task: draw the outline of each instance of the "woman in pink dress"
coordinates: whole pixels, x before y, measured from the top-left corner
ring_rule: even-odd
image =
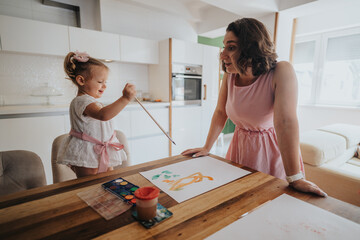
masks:
[[[220,57],[222,61],[223,69],[225,71],[216,109],[213,115],[211,125],[205,145],[201,148],[190,149],[183,152],[182,155],[191,155],[195,157],[207,155],[223,128],[227,119],[230,118],[236,125],[235,131],[226,158],[232,161],[279,178],[288,180],[289,184],[296,189],[303,192],[311,192],[323,196],[328,196],[317,185],[304,179],[304,170],[299,147],[299,129],[296,111],[297,105],[297,80],[292,65],[287,62],[277,62],[274,47],[269,35],[264,25],[256,19],[243,18],[229,24],[224,39],[224,48]]]

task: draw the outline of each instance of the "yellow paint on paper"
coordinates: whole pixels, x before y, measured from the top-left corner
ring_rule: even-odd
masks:
[[[207,178],[212,181],[213,179],[212,177],[208,176],[204,176],[199,172],[198,172],[177,180],[163,180],[163,182],[168,183],[171,185],[170,189],[168,190],[175,191],[180,190],[184,187],[191,184],[203,181],[204,178]]]

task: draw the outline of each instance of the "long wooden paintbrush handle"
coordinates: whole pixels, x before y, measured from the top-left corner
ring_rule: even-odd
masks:
[[[135,99],[145,111],[157,125],[168,138],[172,143],[176,145],[176,144],[166,132],[153,117],[146,109],[139,100],[135,97]]]

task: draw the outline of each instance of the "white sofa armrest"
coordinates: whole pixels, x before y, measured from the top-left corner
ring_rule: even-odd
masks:
[[[315,130],[311,130],[301,134],[300,139],[300,146],[302,157],[304,162],[311,165],[316,166],[322,165],[324,163],[339,156],[345,152],[346,148],[346,142],[345,138],[336,134],[329,133],[324,131]]]

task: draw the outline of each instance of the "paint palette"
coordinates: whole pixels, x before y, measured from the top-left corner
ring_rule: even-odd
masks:
[[[136,205],[136,200],[134,194],[134,192],[140,187],[138,186],[133,184],[126,180],[122,178],[118,178],[111,181],[107,182],[103,184],[102,185],[103,188],[108,191],[120,198],[127,203],[131,205]]]

